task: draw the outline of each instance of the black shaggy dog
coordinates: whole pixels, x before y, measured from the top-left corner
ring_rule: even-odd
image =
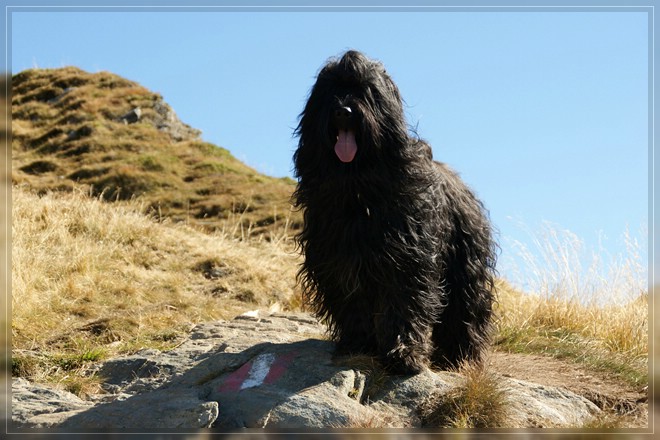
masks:
[[[304,227],[296,238],[305,258],[298,276],[305,296],[318,316],[326,322],[339,351],[345,353],[367,353],[379,355],[393,373],[418,373],[430,361],[441,367],[456,367],[464,360],[480,362],[489,340],[496,245],[492,241],[490,225],[482,205],[454,172],[442,163],[433,161],[431,149],[425,142],[409,135],[399,91],[381,64],[356,51],[348,51],[341,58],[330,60],[319,73],[296,130],[300,143],[294,157],[296,174],[299,180],[294,196],[295,204],[304,211]]]

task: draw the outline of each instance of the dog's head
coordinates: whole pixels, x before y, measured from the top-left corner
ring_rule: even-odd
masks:
[[[304,160],[306,164],[313,158],[317,161],[347,166],[367,160],[377,159],[374,155],[388,154],[388,150],[396,150],[408,142],[408,134],[403,111],[402,101],[398,89],[380,62],[372,60],[359,52],[351,50],[339,58],[333,58],[322,68],[312,89],[306,105],[301,115],[296,134],[300,136],[299,147],[295,157],[296,167],[299,171]]]

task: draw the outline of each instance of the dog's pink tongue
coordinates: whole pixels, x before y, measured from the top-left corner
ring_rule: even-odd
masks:
[[[347,163],[351,162],[354,158],[356,154],[357,150],[357,146],[355,138],[353,131],[349,130],[340,130],[337,137],[337,141],[335,147],[335,152],[338,157],[342,162]]]

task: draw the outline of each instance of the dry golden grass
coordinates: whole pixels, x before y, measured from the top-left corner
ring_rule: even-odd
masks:
[[[528,264],[526,273],[531,273],[534,278],[529,280],[530,292],[522,292],[501,279],[497,285],[499,302],[496,307],[498,318],[498,349],[519,352],[534,352],[584,363],[597,370],[612,373],[632,385],[641,385],[647,381],[648,347],[648,295],[645,285],[646,279],[641,261],[639,245],[627,233],[623,236],[629,246],[627,255],[614,258],[607,264],[600,259],[594,259],[586,269],[580,255],[582,242],[572,233],[547,227],[542,236],[536,240],[541,254],[536,257],[526,251],[523,256]]]
[[[448,392],[430,397],[422,406],[421,411],[424,426],[428,428],[432,427],[443,428],[490,428],[505,427],[508,421],[507,404],[507,395],[501,387],[501,379],[486,369],[479,366],[469,365],[463,365],[459,370],[465,379],[463,385]]]
[[[572,333],[591,340],[609,351],[627,356],[631,359],[644,358],[648,357],[648,306],[646,294],[641,296],[625,304],[619,305],[590,303],[586,304],[574,299],[565,299],[554,297],[542,297],[520,292],[501,280],[498,285],[500,332],[508,328],[521,331],[528,328],[556,330]]]
[[[298,301],[294,296],[295,273],[298,259],[289,242],[243,241],[221,234],[210,235],[184,226],[158,222],[141,214],[139,205],[121,206],[106,203],[79,192],[37,195],[25,189],[14,187],[12,193],[12,332],[14,373],[38,381],[58,381],[81,371],[90,362],[147,347],[166,348],[176,344],[194,324],[205,321],[232,317],[248,309],[266,308],[277,303],[285,310]],[[76,390],[78,385],[72,384],[69,388]]]

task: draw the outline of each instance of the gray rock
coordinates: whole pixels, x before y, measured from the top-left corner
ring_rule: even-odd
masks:
[[[136,107],[131,110],[122,116],[120,118],[120,122],[121,121],[125,124],[131,124],[135,123],[139,121],[142,114],[142,111],[140,107]]]
[[[72,394],[30,384],[22,379],[15,379],[13,389],[13,420],[17,427],[58,427],[70,429],[161,429],[214,427],[223,430],[246,428],[262,428],[421,427],[420,404],[433,396],[463,385],[465,379],[458,373],[425,371],[415,376],[387,376],[373,368],[364,368],[354,359],[333,357],[334,344],[323,339],[324,329],[309,314],[276,314],[264,317],[245,315],[234,320],[200,324],[193,329],[189,339],[171,351],[144,350],[133,355],[111,360],[99,366],[94,372],[105,380],[103,386],[108,393],[85,402]],[[501,377],[501,384],[510,402],[510,427],[548,426],[580,427],[599,411],[590,401],[567,391]]]
[[[12,383],[12,419],[15,426],[34,428],[46,428],[56,426],[72,416],[93,406],[92,402],[86,402],[69,392],[42,385],[33,384],[22,378],[13,378]]]
[[[289,344],[261,344],[250,360],[235,370],[222,374],[205,385],[204,398],[219,402],[220,414],[215,424],[218,428],[267,427],[280,428],[346,426],[351,414],[359,413],[363,408],[357,400],[348,395],[355,385],[355,371],[343,370],[332,363],[333,343],[311,339]]]
[[[161,99],[154,103],[153,109],[157,115],[152,122],[160,130],[169,134],[174,141],[180,141],[199,138],[201,132],[180,121],[173,109]]]
[[[505,389],[510,401],[509,416],[512,425],[542,427],[546,428],[579,426],[601,411],[594,403],[570,391],[558,388],[545,386],[514,379],[507,379]],[[530,415],[534,416],[533,420]]]
[[[60,428],[75,430],[79,429],[94,430],[108,430],[115,429],[119,430],[144,428],[151,429],[208,428],[218,418],[218,402],[201,401],[194,390],[182,388],[161,388],[154,391],[135,395],[123,400],[117,400],[110,403],[98,405],[87,411],[76,413],[60,424]]]

